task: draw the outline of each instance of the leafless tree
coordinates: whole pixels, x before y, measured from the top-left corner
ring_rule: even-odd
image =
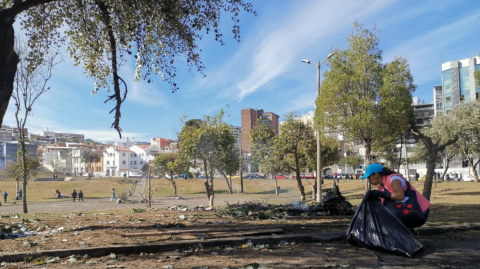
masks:
[[[23,183],[23,209],[24,213],[28,213],[27,204],[27,193],[26,188],[30,174],[29,167],[27,166],[28,152],[26,147],[27,143],[25,135],[25,127],[28,117],[33,115],[32,108],[34,103],[39,97],[50,89],[47,84],[51,77],[53,67],[62,61],[61,55],[56,51],[51,51],[39,49],[31,50],[25,40],[20,38],[16,38],[15,50],[19,57],[19,61],[15,77],[12,97],[15,103],[15,115],[18,131],[18,135],[19,149],[17,158],[23,166],[23,174],[20,179]],[[17,196],[19,188],[19,180],[17,180]],[[41,57],[37,57],[39,53]]]

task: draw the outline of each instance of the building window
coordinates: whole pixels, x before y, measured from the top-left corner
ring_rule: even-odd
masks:
[[[122,161],[122,164],[126,164],[126,161]]]
[[[143,161],[140,161],[140,164],[143,164]]]
[[[137,163],[137,161],[134,161],[134,165],[138,164]]]
[[[134,164],[133,163],[133,161],[130,161],[130,165]]]
[[[110,165],[110,161],[107,161],[107,165]]]
[[[125,157],[125,153],[123,153],[124,158]]]
[[[469,68],[467,65],[466,67],[462,67],[459,69],[460,75],[460,79],[459,83],[460,87],[460,101],[464,101],[464,100],[468,102],[470,99],[470,93],[469,74]]]
[[[135,153],[133,157],[137,157],[137,155]]]

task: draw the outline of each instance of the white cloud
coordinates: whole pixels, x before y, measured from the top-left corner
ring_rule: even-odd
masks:
[[[323,48],[327,55],[330,44],[328,43],[337,32],[350,28],[354,19],[361,19],[376,13],[394,2],[377,0],[366,3],[361,1],[316,1],[304,2],[296,7],[292,7],[286,17],[272,19],[267,26],[257,27],[258,35],[249,37],[248,40],[236,54],[218,70],[213,72],[211,76],[202,82],[201,88],[216,87],[222,87],[223,91],[220,96],[225,97],[235,97],[240,101],[247,96],[267,86],[277,78],[287,73],[307,54],[307,50],[319,52],[317,48]]]
[[[476,35],[476,28],[471,26],[478,23],[478,10],[462,17],[453,23],[443,25],[431,31],[399,44],[394,48],[386,52],[384,57],[385,61],[392,61],[395,56],[406,56],[410,64],[411,71],[414,77],[416,84],[422,84],[440,78],[440,71],[441,63],[451,60],[461,60],[459,59],[441,59],[442,53],[449,54],[461,45],[461,42],[468,42],[468,36]],[[462,56],[466,58],[472,56],[476,56],[477,50],[474,55]]]

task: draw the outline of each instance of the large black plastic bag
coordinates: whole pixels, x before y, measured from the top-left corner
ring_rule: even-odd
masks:
[[[384,251],[400,255],[404,255],[411,257],[418,251],[424,247],[422,245],[402,222],[386,209],[379,199],[375,199],[369,198],[370,192],[366,193],[353,218],[347,231],[347,241],[351,244],[376,250]]]

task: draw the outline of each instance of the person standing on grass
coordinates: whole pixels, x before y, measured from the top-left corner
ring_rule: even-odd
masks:
[[[4,198],[4,202],[6,203],[7,202],[7,198],[8,194],[5,190],[3,194]]]
[[[73,202],[75,202],[77,195],[77,194],[76,190],[73,190],[72,195],[71,193],[73,200]]]
[[[116,200],[115,201],[117,200],[115,192],[115,188],[112,188],[112,194],[111,201],[112,201]]]
[[[81,200],[83,203],[83,193],[81,189],[78,194],[79,201],[78,199],[79,203]]]

